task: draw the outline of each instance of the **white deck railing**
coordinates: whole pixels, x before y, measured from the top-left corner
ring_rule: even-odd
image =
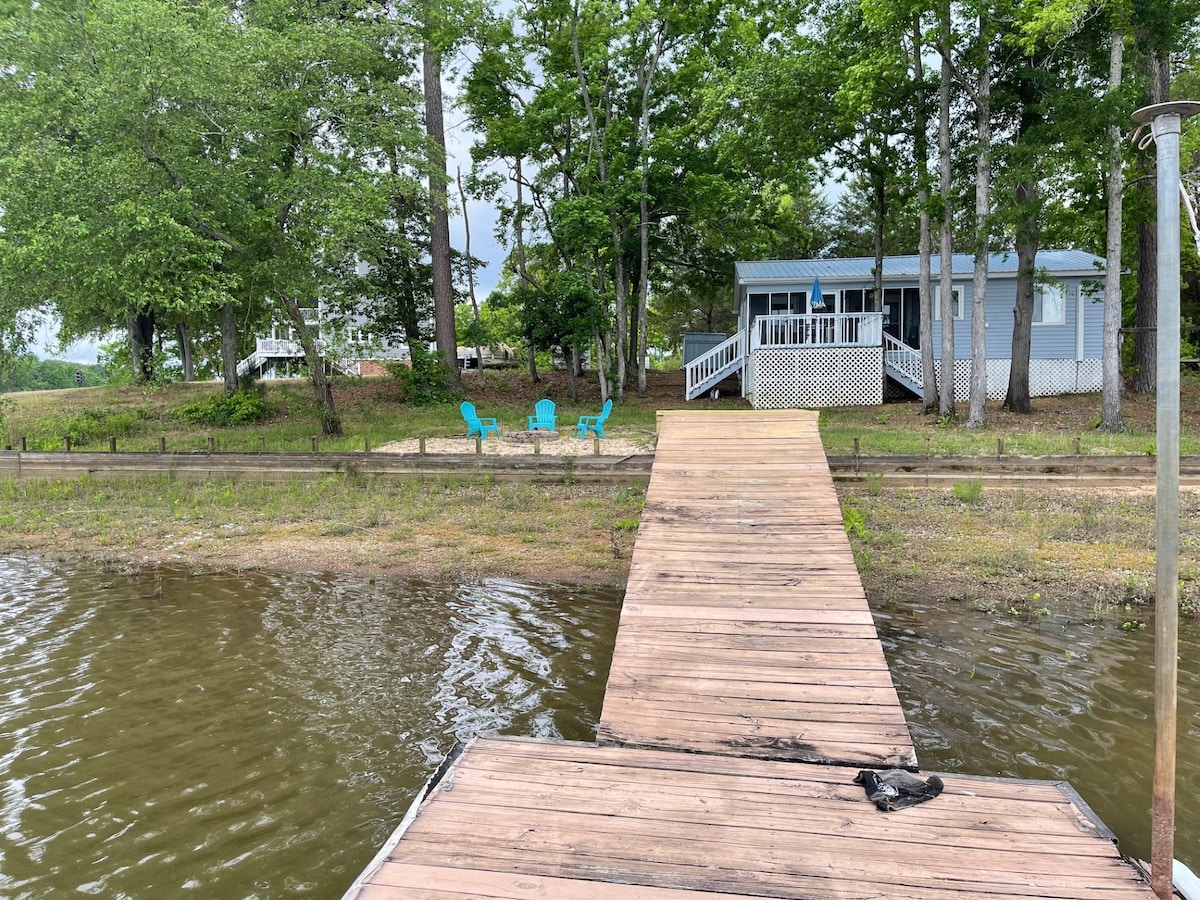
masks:
[[[865,313],[820,314],[810,315],[770,315],[756,317],[752,327],[750,349],[808,347],[879,347],[883,338],[882,313]]]

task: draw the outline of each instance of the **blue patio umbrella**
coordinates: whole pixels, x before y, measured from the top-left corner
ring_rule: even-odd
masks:
[[[824,310],[826,306],[823,296],[821,286],[819,281],[819,277],[814,277],[814,279],[810,301],[810,308],[813,310]]]

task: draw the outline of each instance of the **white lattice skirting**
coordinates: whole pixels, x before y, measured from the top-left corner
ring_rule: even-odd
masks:
[[[783,409],[862,405],[875,405],[883,402],[883,353],[880,347],[848,347],[850,348],[764,349],[755,351],[750,358],[747,385],[753,388],[749,396],[756,409]]]
[[[788,349],[770,348],[756,351],[750,357],[746,374],[747,392],[753,406],[759,409],[813,408],[881,404],[884,398],[883,357],[881,348],[827,348]],[[1103,388],[1101,359],[1035,359],[1030,361],[1030,394],[1036,396],[1099,392]],[[1008,359],[987,360],[989,399],[1002,399],[1007,391],[1010,363]],[[969,399],[970,359],[955,360],[954,382],[956,401],[965,402]],[[934,361],[940,382],[941,361]]]
[[[1036,397],[1080,393],[1090,393],[1102,390],[1102,364],[1100,359],[1032,359],[1030,363],[1030,395]],[[1006,396],[1011,363],[1011,359],[989,359],[987,363],[987,395],[989,399],[1002,399]],[[967,359],[956,359],[954,369],[954,388],[956,401],[965,402],[969,400],[969,385],[971,362]],[[935,370],[941,384],[941,362],[935,359]]]

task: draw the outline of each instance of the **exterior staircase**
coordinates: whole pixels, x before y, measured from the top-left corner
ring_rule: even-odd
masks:
[[[693,400],[710,390],[725,379],[741,371],[744,367],[746,356],[746,344],[745,333],[739,330],[736,334],[697,358],[686,364],[686,400]]]
[[[884,370],[886,375],[919,397],[923,392],[923,371],[920,351],[911,347],[884,332]]]

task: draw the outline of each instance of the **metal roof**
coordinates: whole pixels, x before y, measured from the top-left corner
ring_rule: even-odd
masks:
[[[875,262],[873,256],[859,258],[757,261],[742,261],[734,264],[737,283],[777,281],[808,281],[816,277],[829,282],[848,280],[866,281],[872,279]],[[1101,275],[1105,269],[1105,260],[1093,254],[1078,250],[1042,250],[1036,254],[1036,265],[1039,270],[1060,275]],[[916,278],[919,273],[919,255],[883,257],[883,273],[885,278]],[[989,254],[989,274],[1003,277],[1015,276],[1017,269],[1017,256],[1014,250]],[[974,257],[968,254],[953,254],[952,265],[955,275],[968,275],[973,271]],[[931,256],[931,274],[936,277],[940,272],[940,255]]]

